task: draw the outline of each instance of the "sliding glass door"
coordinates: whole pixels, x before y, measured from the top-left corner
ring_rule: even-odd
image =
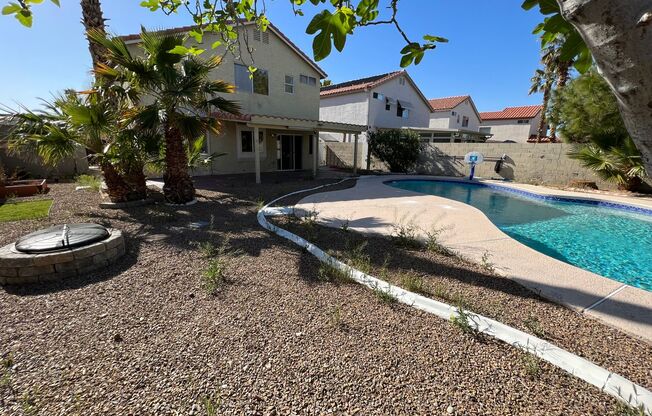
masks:
[[[302,152],[303,136],[299,135],[277,135],[277,166],[278,170],[298,170],[302,169]]]

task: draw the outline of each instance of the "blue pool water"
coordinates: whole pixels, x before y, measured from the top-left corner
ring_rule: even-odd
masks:
[[[508,235],[526,245],[549,256],[595,273],[632,286],[652,291],[652,211],[603,202],[590,202],[552,197],[545,197],[496,185],[476,184],[448,181],[416,180],[400,180],[386,183],[393,187],[442,197],[462,202],[480,209],[496,226]]]

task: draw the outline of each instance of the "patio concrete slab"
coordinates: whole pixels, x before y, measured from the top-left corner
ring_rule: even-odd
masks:
[[[511,238],[501,231],[479,210],[463,203],[436,196],[421,194],[388,186],[384,182],[396,179],[438,179],[431,176],[389,176],[361,177],[353,188],[310,195],[295,205],[299,215],[303,212],[316,210],[319,214],[319,221],[328,226],[340,227],[347,222],[350,229],[361,232],[391,235],[397,226],[414,226],[423,239],[428,229],[443,229],[439,237],[440,242],[470,260],[480,263],[486,254],[497,272],[518,282],[544,297],[590,315],[618,328],[652,342],[652,292],[631,287],[627,287],[589,311],[584,311],[622,287],[622,283],[606,278],[545,255]],[[590,195],[535,186],[497,182],[503,186],[508,186],[539,194],[563,196],[581,199],[594,199],[652,208],[652,200],[606,195]]]

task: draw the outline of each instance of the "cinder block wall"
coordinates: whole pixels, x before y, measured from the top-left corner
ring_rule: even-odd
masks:
[[[596,182],[600,189],[615,189],[616,185],[601,180],[591,171],[581,166],[579,162],[568,157],[567,153],[571,150],[571,145],[566,144],[532,143],[439,143],[425,145],[416,170],[419,174],[460,177],[469,175],[469,168],[463,161],[464,155],[471,151],[478,151],[488,158],[498,158],[506,154],[506,160],[499,173],[494,172],[495,162],[484,162],[476,167],[476,176],[491,179],[507,179],[522,183],[567,186],[571,180],[586,180]],[[327,162],[329,166],[348,167],[352,166],[353,154],[353,143],[326,143],[327,153]],[[364,168],[366,164],[366,146],[360,145],[359,166]],[[382,164],[372,159],[372,169],[386,170]]]
[[[353,164],[354,147],[354,143],[326,142],[325,145],[326,166],[344,168],[352,168]],[[367,154],[368,150],[367,143],[358,143],[358,169],[366,169],[367,161]],[[370,168],[374,170],[387,170],[386,166],[376,158],[371,157],[371,161]]]

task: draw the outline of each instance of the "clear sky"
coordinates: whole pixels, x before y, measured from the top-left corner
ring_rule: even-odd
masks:
[[[540,96],[528,96],[530,79],[538,63],[538,39],[530,31],[542,18],[536,11],[525,12],[520,7],[522,0],[459,0],[455,1],[433,0],[402,0],[400,4],[399,18],[408,35],[416,39],[425,34],[443,36],[451,41],[426,54],[420,65],[407,68],[410,74],[428,98],[456,95],[471,94],[480,111],[495,110],[508,106],[540,103]],[[38,103],[38,97],[49,98],[51,93],[67,88],[85,89],[90,83],[90,59],[80,20],[81,12],[78,0],[61,0],[61,8],[45,3],[35,6],[34,23],[32,29],[24,28],[12,17],[0,16],[0,35],[3,57],[0,67],[0,104],[15,106],[15,101],[32,107]],[[360,29],[349,39],[343,53],[334,52],[319,64],[335,83],[399,69],[400,51],[404,44],[397,31],[387,25]],[[190,23],[188,15],[166,16],[159,12],[153,13],[139,6],[140,0],[103,0],[102,5],[110,33],[125,34],[138,32],[141,24],[150,29],[174,27]],[[304,8],[306,16],[297,18],[290,12],[289,0],[267,0],[269,19],[311,57],[311,37],[305,34],[305,29],[316,9],[309,5]],[[6,4],[7,0],[0,0],[0,5]]]

